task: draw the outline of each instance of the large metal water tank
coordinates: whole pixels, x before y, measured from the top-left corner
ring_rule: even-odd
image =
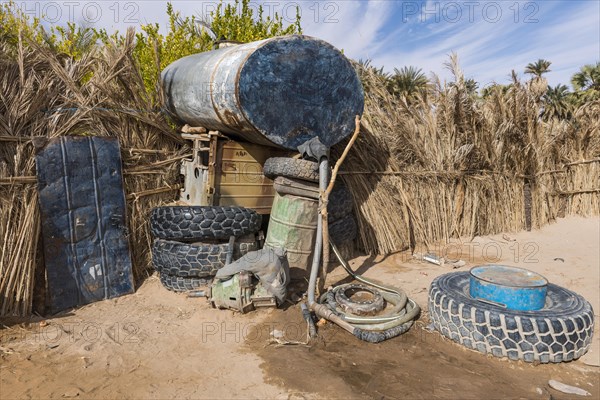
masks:
[[[348,59],[338,50],[322,40],[300,35],[273,38],[197,54],[182,58],[169,65],[162,73],[163,87],[165,92],[167,108],[175,117],[188,124],[221,131],[250,142],[293,149],[311,138],[318,136],[323,144],[334,145],[353,132],[355,116],[363,113],[364,95],[360,80]]]

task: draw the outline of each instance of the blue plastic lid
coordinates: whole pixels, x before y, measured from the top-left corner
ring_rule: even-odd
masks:
[[[477,279],[497,285],[512,287],[542,287],[548,284],[548,280],[541,275],[525,269],[501,265],[487,265],[485,266],[478,266],[474,267],[470,270],[470,274]]]

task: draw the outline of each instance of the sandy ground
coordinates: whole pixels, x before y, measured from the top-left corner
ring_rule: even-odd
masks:
[[[378,345],[361,342],[329,323],[321,328],[319,338],[310,345],[281,346],[269,344],[270,334],[274,329],[284,332],[286,340],[302,342],[305,338],[305,328],[297,305],[277,310],[264,310],[244,315],[211,309],[204,300],[191,298],[164,290],[156,277],[149,278],[135,294],[86,306],[48,319],[36,318],[28,321],[2,320],[0,327],[0,398],[228,398],[292,399],[311,398],[570,398],[548,387],[549,378],[583,388],[600,399],[600,337],[597,324],[592,350],[578,361],[556,365],[536,365],[497,359],[467,350],[423,328],[429,323],[426,307],[428,286],[433,278],[452,269],[415,260],[406,252],[387,257],[360,257],[351,261],[352,266],[365,275],[404,288],[424,309],[421,318],[408,334]],[[483,263],[500,263],[524,267],[541,273],[552,282],[577,291],[591,302],[598,321],[600,306],[600,219],[568,218],[537,231],[486,237],[438,248],[437,252],[451,258],[460,258],[468,262],[461,270]],[[327,280],[333,284],[346,278],[343,270],[336,267]]]

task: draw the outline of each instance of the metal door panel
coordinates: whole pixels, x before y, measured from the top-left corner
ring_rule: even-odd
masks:
[[[112,138],[92,137],[63,137],[53,139],[37,154],[36,158],[45,260],[47,275],[50,307],[53,312],[133,292],[132,266],[126,226],[126,204],[124,195],[120,151],[118,141]]]

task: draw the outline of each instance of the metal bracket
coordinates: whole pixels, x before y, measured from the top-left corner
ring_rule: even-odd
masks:
[[[214,205],[215,181],[215,172],[217,152],[217,144],[218,138],[222,136],[218,131],[210,131],[207,133],[186,133],[189,132],[202,132],[202,129],[187,128],[185,132],[180,134],[182,138],[192,141],[193,154],[191,158],[182,160],[180,172],[184,177],[184,186],[180,192],[180,200],[185,203],[191,205],[199,205],[203,206]]]

